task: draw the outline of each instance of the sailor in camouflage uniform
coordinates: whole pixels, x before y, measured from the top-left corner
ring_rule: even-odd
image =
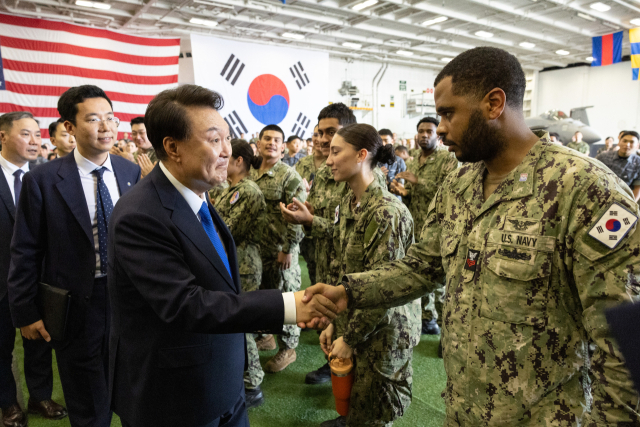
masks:
[[[313,142],[313,151],[312,155],[307,156],[301,159],[295,166],[296,170],[307,183],[307,190],[310,190],[316,175],[318,169],[324,166],[328,153],[325,156],[318,143],[318,128],[316,124],[312,138]],[[300,243],[300,252],[306,262],[309,276],[312,284],[317,282],[316,277],[316,247],[314,237],[306,234],[305,237]]]
[[[231,141],[232,153],[229,163],[227,174],[228,185],[215,195],[215,207],[229,229],[235,241],[241,285],[244,292],[259,290],[262,274],[262,263],[260,255],[260,228],[256,226],[256,219],[262,217],[266,209],[265,201],[259,187],[248,178],[251,166],[260,167],[260,158],[253,156],[253,150],[247,142],[242,140]],[[262,404],[264,400],[260,385],[264,377],[264,373],[260,364],[259,354],[253,333],[246,334],[248,367],[244,375],[246,408],[250,408]]]
[[[350,188],[340,202],[334,227],[332,273],[332,283],[338,283],[344,274],[366,271],[384,262],[402,258],[413,241],[413,221],[406,206],[374,180],[371,164],[391,164],[395,159],[392,145],[384,146],[375,128],[364,123],[341,129],[332,141],[332,152],[326,164],[333,169],[336,180],[348,182]],[[331,326],[324,331],[320,339],[326,350],[333,339],[332,352],[337,358],[355,357],[355,375],[352,389],[348,416],[325,422],[321,427],[338,426],[391,426],[393,421],[404,414],[411,402],[412,376],[412,349],[420,341],[420,301],[416,300],[403,306],[388,309],[350,310],[340,315]]]
[[[454,154],[439,145],[439,139],[436,131],[439,121],[432,117],[425,117],[419,121],[417,126],[420,155],[407,162],[407,171],[398,175],[398,179],[405,178],[406,186],[396,180],[391,185],[391,191],[402,196],[407,204],[413,218],[417,236],[425,223],[429,205],[448,174],[457,168],[459,164]],[[439,335],[442,324],[442,305],[444,301],[444,283],[434,291],[422,299],[422,334]]]
[[[262,289],[279,289],[285,292],[294,292],[300,290],[301,280],[301,271],[298,261],[299,243],[304,236],[301,225],[292,225],[285,222],[280,212],[280,203],[291,204],[294,197],[303,202],[307,199],[301,176],[293,169],[280,161],[280,155],[282,151],[284,135],[283,131],[276,125],[269,125],[260,132],[259,148],[262,159],[262,166],[258,169],[251,169],[250,177],[260,188],[264,196],[267,208],[262,217],[258,221],[262,230],[262,237],[260,246],[263,270]],[[268,372],[280,372],[296,359],[295,349],[298,345],[300,330],[296,325],[284,325],[282,334],[278,336],[279,351],[263,368]]]
[[[342,286],[318,285],[307,290],[307,296],[320,292],[348,308],[387,307],[405,303],[430,290],[446,276],[446,294],[442,335],[447,384],[443,394],[446,405],[446,426],[640,426],[639,399],[605,319],[605,309],[626,302],[637,302],[640,289],[640,234],[637,230],[638,208],[628,188],[601,163],[550,142],[547,133],[531,134],[524,121],[522,106],[526,79],[515,57],[500,49],[483,47],[464,52],[444,67],[436,79],[435,99],[438,113],[443,119],[437,131],[459,160],[470,163],[449,175],[431,205],[419,242],[413,245],[403,260],[379,266],[375,271],[347,276]],[[597,348],[589,361],[587,347],[590,340]],[[584,365],[590,366],[591,379],[582,374]]]

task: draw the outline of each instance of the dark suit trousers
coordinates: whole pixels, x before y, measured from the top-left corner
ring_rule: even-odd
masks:
[[[108,389],[108,342],[110,326],[110,310],[106,287],[108,279],[104,278],[95,279],[93,292],[91,298],[87,302],[84,328],[71,338],[69,343],[56,351],[60,377],[72,427],[109,427],[112,415],[110,408]],[[78,309],[78,301],[72,303],[72,310]],[[75,318],[70,311],[70,319]]]
[[[183,427],[250,427],[245,401],[244,390],[234,405],[234,406],[222,416],[202,426],[180,426]],[[122,427],[136,427],[125,420],[121,419]]]
[[[27,385],[30,396],[33,400],[39,401],[51,399],[53,380],[51,347],[43,340],[31,340],[23,339],[24,357],[24,368]],[[15,341],[16,331],[11,318],[8,296],[6,294],[0,301],[0,408],[5,408],[17,402],[16,384],[11,370],[12,356]]]

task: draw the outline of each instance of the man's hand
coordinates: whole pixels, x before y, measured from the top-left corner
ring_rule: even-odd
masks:
[[[321,347],[324,353],[328,356],[331,351],[331,348],[333,339],[334,325],[329,323],[328,327],[323,330],[321,334],[319,339]]]
[[[412,183],[414,185],[418,183],[418,180],[416,176],[413,172],[408,171],[404,171],[397,174],[395,178],[398,179],[404,179],[408,182]]]
[[[132,154],[130,153],[121,151],[119,148],[114,145],[111,149],[109,153],[111,155],[116,155],[124,158],[134,163],[134,159]]]
[[[404,185],[400,183],[394,179],[391,183],[390,185],[390,189],[392,193],[402,196],[407,196],[409,192],[405,189]]]
[[[332,286],[327,284],[319,283],[318,284],[308,287],[304,292],[303,302],[311,301],[314,296],[317,297],[322,296],[333,302],[337,308],[336,315],[347,309],[348,300],[344,286]],[[305,323],[298,322],[298,327],[305,328],[319,329],[327,325],[325,324],[321,318],[317,318],[304,322]]]
[[[292,255],[290,254],[286,254],[282,251],[278,253],[277,262],[277,264],[278,268],[282,271],[288,270],[291,266],[292,259]]]
[[[353,357],[353,351],[349,345],[344,342],[343,337],[340,337],[334,341],[332,347],[331,351],[331,355],[341,359],[347,359]]]
[[[51,338],[49,334],[45,329],[42,319],[30,325],[26,326],[20,328],[22,336],[30,340],[36,340],[43,339],[48,342],[50,342]]]
[[[281,201],[280,207],[283,218],[290,224],[301,224],[307,226],[311,226],[313,221],[313,213],[309,209],[309,208],[313,209],[308,202],[302,203],[297,198],[293,198],[293,203],[286,207]]]
[[[380,168],[382,172],[383,172],[385,176],[388,176],[389,171],[387,167],[383,166],[381,167]]]
[[[294,293],[294,296],[296,304],[296,321],[299,326],[309,324],[312,320],[318,329],[327,327],[336,316],[338,310],[335,304],[325,297],[321,295],[317,295],[315,296],[307,302],[303,302],[304,291],[299,291]]]
[[[153,169],[155,165],[149,158],[146,154],[139,154],[137,158],[138,162],[139,167],[140,165],[141,171],[141,177],[143,178],[149,174]]]

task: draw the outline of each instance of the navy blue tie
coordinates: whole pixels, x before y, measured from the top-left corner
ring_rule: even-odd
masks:
[[[204,201],[199,211],[201,222],[204,229],[215,249],[225,266],[230,276],[232,276],[228,259],[224,246],[214,226],[210,212],[207,203]]]
[[[22,169],[19,169],[13,173],[14,178],[15,176],[14,182],[15,204],[16,208],[18,205],[18,203],[22,185],[21,177],[24,172]]]
[[[108,245],[107,241],[108,231],[108,222],[113,209],[113,205],[111,197],[103,178],[103,175],[106,170],[106,167],[101,167],[91,172],[97,176],[97,195],[96,199],[97,221],[99,247],[100,263],[100,269],[102,274],[107,274],[107,268],[108,264],[107,251]]]

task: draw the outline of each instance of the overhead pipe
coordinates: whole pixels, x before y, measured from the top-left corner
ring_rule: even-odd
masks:
[[[377,128],[378,118],[379,114],[377,109],[378,101],[377,93],[379,84],[381,80],[384,76],[388,67],[388,63],[383,63],[378,71],[374,77],[372,81],[372,125]]]
[[[67,20],[75,22],[79,22],[87,24],[91,23],[90,19],[76,18],[71,16],[65,15],[59,15],[47,13],[30,11],[21,9],[14,8],[7,5],[6,0],[2,0],[2,4],[5,9],[12,13],[20,15],[33,16],[40,18],[58,19]]]

